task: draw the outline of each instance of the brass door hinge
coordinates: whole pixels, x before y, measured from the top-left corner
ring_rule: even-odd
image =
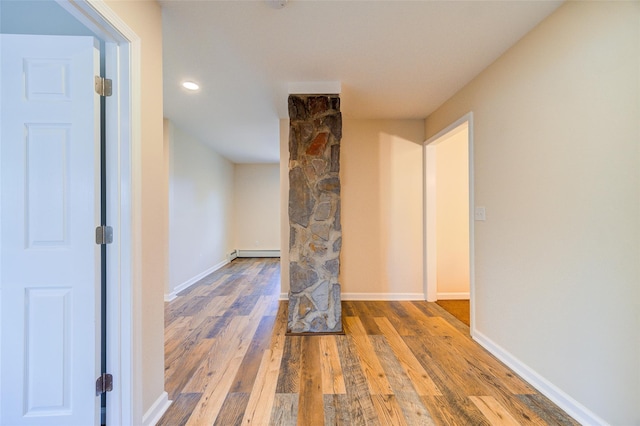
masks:
[[[113,378],[111,374],[104,373],[97,379],[96,384],[96,394],[99,395],[113,390]]]
[[[104,97],[112,96],[112,80],[104,78],[99,76],[95,76],[95,91],[101,96],[106,96]]]
[[[111,244],[113,241],[113,231],[112,227],[103,225],[96,228],[96,244],[100,245],[107,244]]]

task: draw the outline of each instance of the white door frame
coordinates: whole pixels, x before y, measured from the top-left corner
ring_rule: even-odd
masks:
[[[430,301],[437,300],[436,238],[435,231],[435,158],[434,154],[436,141],[464,123],[468,123],[469,201],[469,252],[470,306],[470,323],[472,332],[475,319],[475,288],[474,233],[474,171],[473,136],[473,113],[469,112],[424,142],[423,147],[424,207],[423,212],[424,228],[424,236],[423,240],[424,256],[423,266],[425,271],[423,287],[425,300]]]
[[[107,268],[108,289],[107,314],[107,369],[114,376],[113,391],[107,395],[107,425],[132,425],[140,423],[143,416],[142,398],[141,300],[140,276],[141,208],[141,110],[140,99],[141,75],[140,71],[141,55],[141,41],[134,31],[101,0],[54,0],[105,41],[106,57],[106,77],[113,80],[114,93],[107,101],[106,120],[107,207],[108,223],[114,230],[113,244],[108,245]]]

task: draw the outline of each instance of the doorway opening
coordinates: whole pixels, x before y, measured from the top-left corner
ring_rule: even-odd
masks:
[[[443,308],[469,326],[473,321],[473,229],[472,213],[473,199],[472,115],[470,112],[424,143],[425,193],[424,225],[425,233],[425,281],[424,286],[426,300],[439,303]]]
[[[106,215],[113,230],[113,243],[107,246],[107,313],[107,369],[113,376],[113,391],[107,394],[106,424],[126,424],[139,422],[142,417],[141,385],[140,368],[141,357],[139,341],[141,332],[140,298],[135,296],[139,291],[139,279],[135,279],[140,270],[140,176],[135,171],[140,169],[141,160],[140,105],[139,91],[133,89],[141,86],[140,64],[141,60],[140,38],[126,23],[121,20],[103,0],[82,1],[56,0],[57,3],[95,34],[104,42],[105,60],[105,77],[112,80],[113,95],[105,100],[105,140],[106,200],[107,204]]]

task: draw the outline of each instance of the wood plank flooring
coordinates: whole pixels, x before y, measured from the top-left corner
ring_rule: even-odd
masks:
[[[436,303],[441,307],[466,325],[470,326],[470,300],[438,300]]]
[[[346,334],[337,336],[286,336],[287,302],[279,302],[279,259],[237,259],[230,264],[201,280],[165,306],[165,377],[166,389],[173,403],[158,424],[164,426],[193,425],[302,425],[577,425],[575,421],[473,341],[466,326],[436,304],[424,302],[343,302],[343,321]]]

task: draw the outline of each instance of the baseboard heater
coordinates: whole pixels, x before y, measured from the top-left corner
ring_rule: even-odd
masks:
[[[238,257],[238,253],[237,250],[234,250],[228,254],[228,261],[230,262],[237,258]]]
[[[236,254],[236,257],[245,258],[276,258],[280,257],[280,250],[235,250]]]

